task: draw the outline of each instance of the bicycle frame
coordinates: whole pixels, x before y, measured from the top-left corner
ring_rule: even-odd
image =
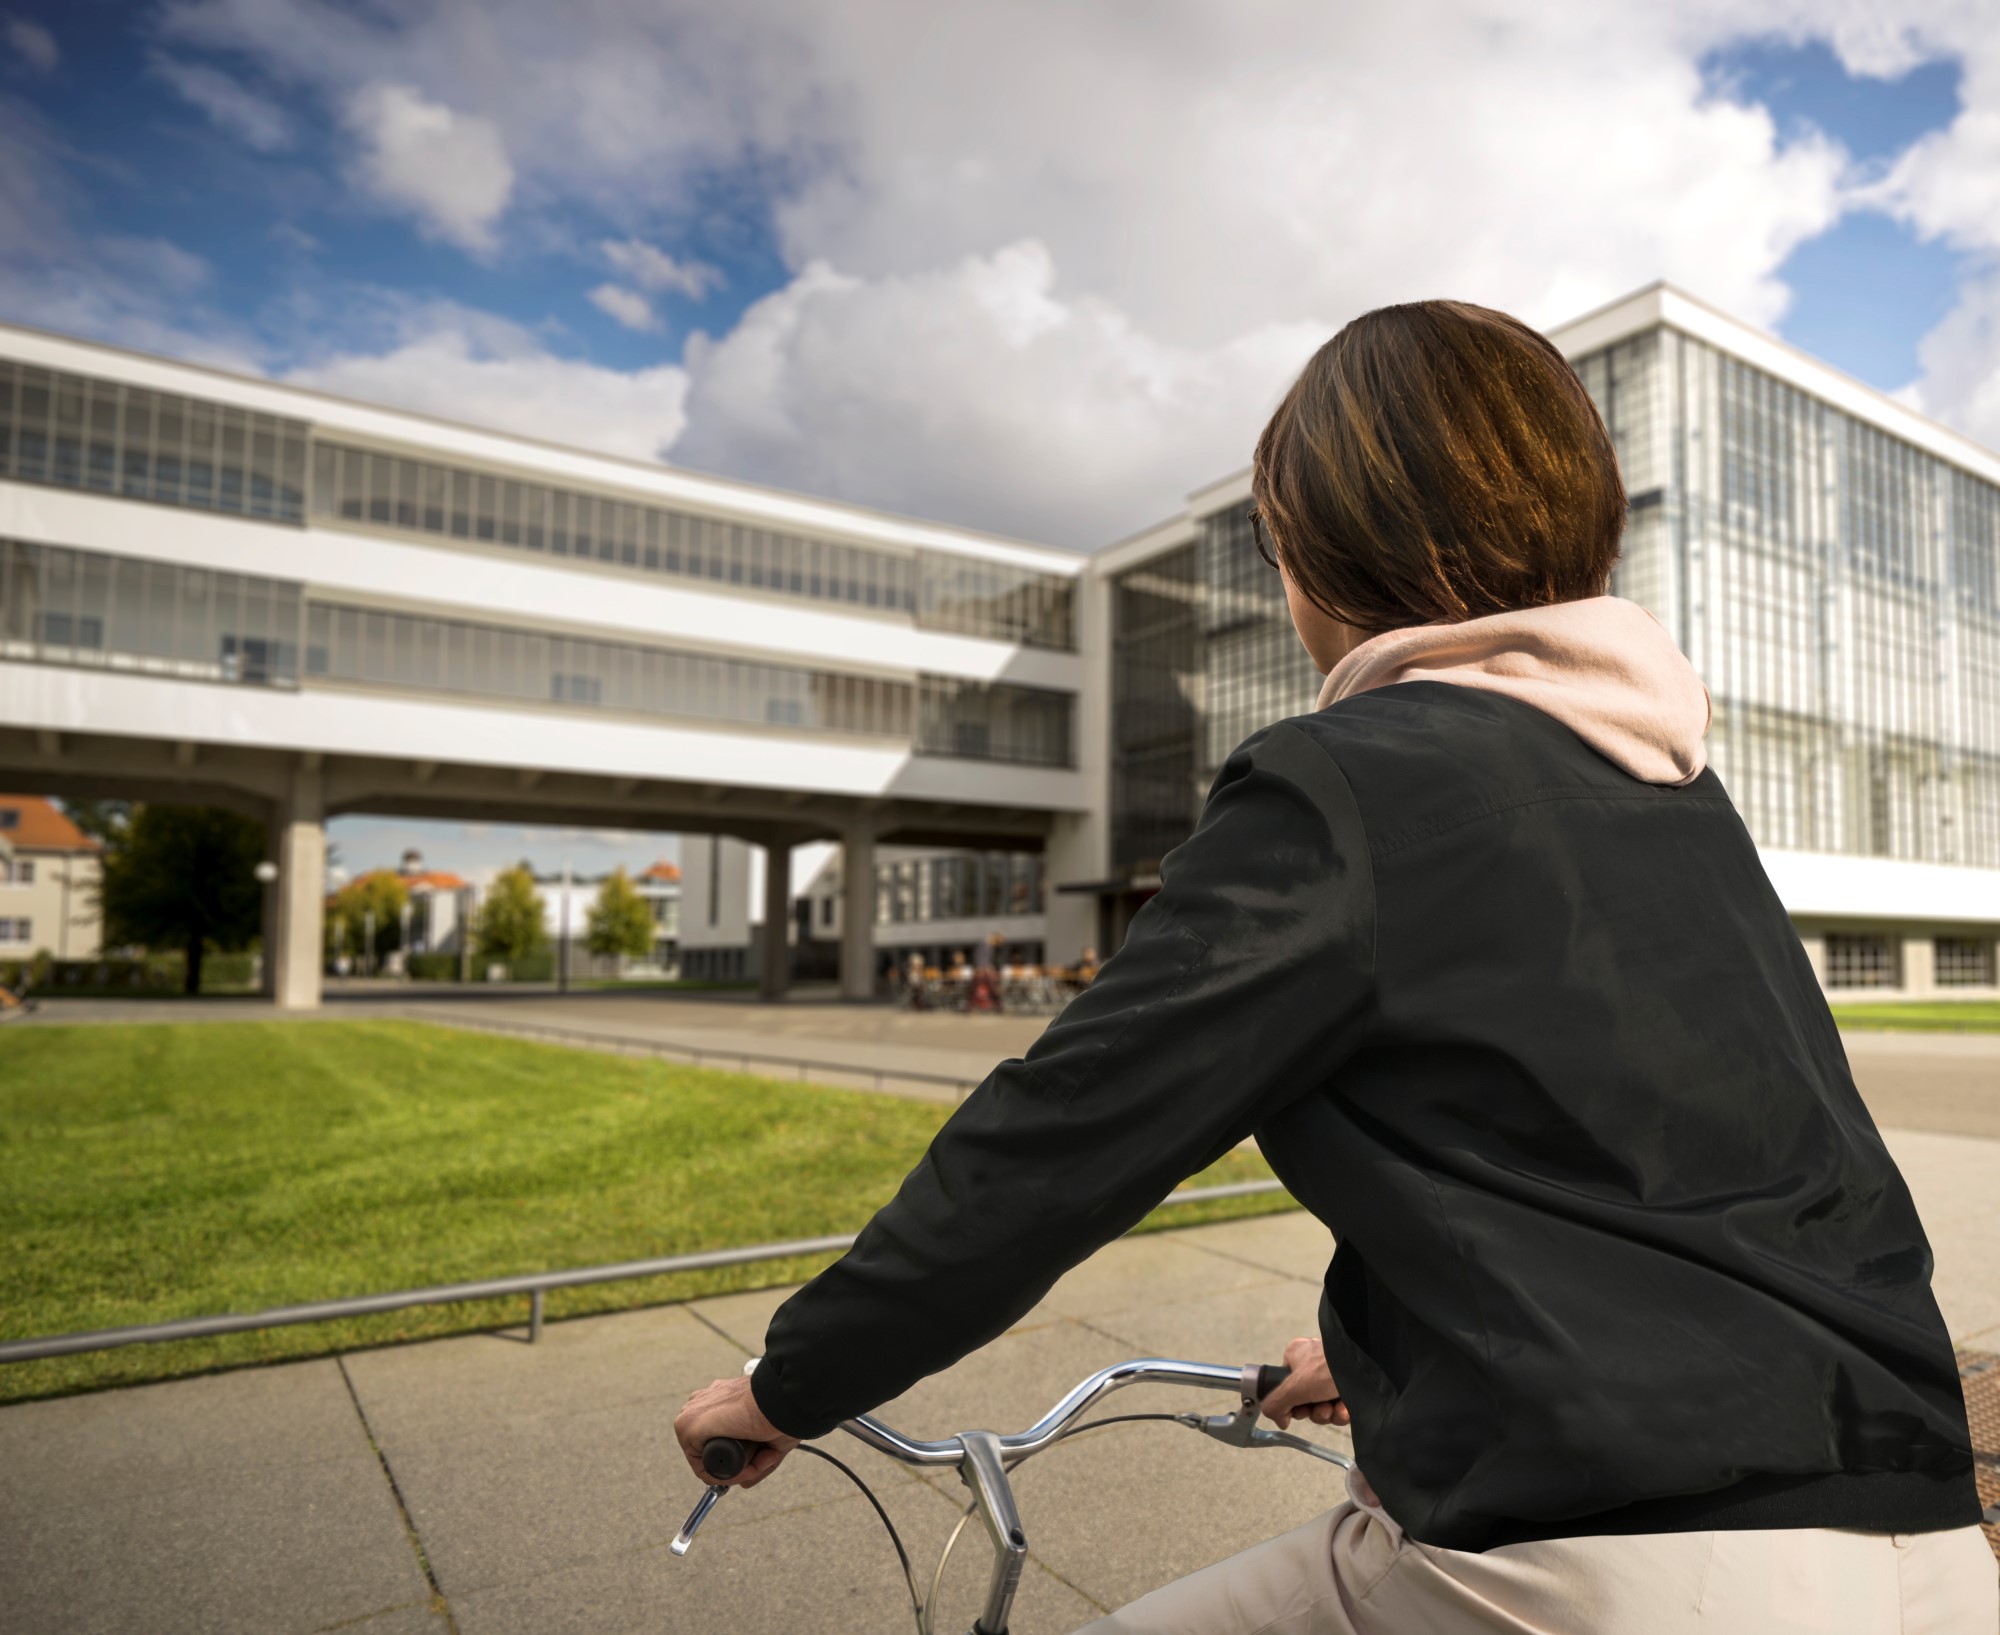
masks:
[[[1132,1384],[1162,1384],[1234,1391],[1240,1399],[1236,1413],[1205,1416],[1187,1412],[1173,1418],[1229,1445],[1245,1447],[1290,1447],[1348,1469],[1353,1463],[1346,1456],[1291,1434],[1257,1428],[1260,1398],[1258,1365],[1233,1366],[1144,1357],[1106,1367],[1077,1385],[1028,1430],[1005,1436],[974,1430],[933,1442],[910,1438],[870,1415],[844,1421],[840,1429],[889,1457],[911,1465],[957,1468],[991,1541],[995,1555],[984,1607],[970,1635],[1005,1635],[1028,1546],[1007,1473],[1017,1464],[1054,1444],[1097,1401]],[[670,1548],[684,1556],[699,1525],[728,1488],[711,1486]],[[930,1609],[927,1602],[922,1613],[927,1625]]]

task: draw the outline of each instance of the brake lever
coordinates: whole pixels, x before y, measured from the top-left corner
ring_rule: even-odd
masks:
[[[690,1548],[696,1533],[710,1512],[731,1489],[723,1486],[712,1486],[707,1489],[670,1545],[670,1553],[677,1557],[684,1557]]]
[[[1239,1406],[1234,1414],[1202,1415],[1192,1411],[1175,1416],[1177,1421],[1229,1446],[1248,1448],[1259,1447],[1290,1447],[1345,1468],[1352,1468],[1354,1461],[1349,1457],[1287,1432],[1257,1428],[1261,1405],[1257,1392],[1257,1368],[1253,1365],[1244,1369],[1239,1391]]]

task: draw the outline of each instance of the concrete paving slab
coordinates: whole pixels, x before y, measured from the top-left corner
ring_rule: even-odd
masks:
[[[0,1414],[0,1525],[11,1526],[31,1514],[96,1502],[108,1493],[125,1497],[200,1484],[225,1484],[242,1474],[369,1454],[368,1441],[336,1362],[327,1360],[270,1368],[260,1368],[94,1394],[13,1405]]]
[[[228,1476],[132,1495],[106,1484],[88,1503],[34,1510],[9,1520],[0,1561],[0,1603],[7,1627],[40,1635],[157,1635],[308,1632],[402,1609],[427,1607],[430,1593],[377,1458],[366,1450],[343,1458],[239,1470]]]
[[[796,1286],[783,1286],[703,1299],[691,1308],[740,1349],[745,1359],[761,1354],[765,1335],[772,1315],[796,1290]]]
[[[434,1598],[424,1604],[401,1607],[375,1616],[326,1626],[313,1635],[450,1635],[451,1623],[442,1604]]]
[[[1179,1230],[1174,1236],[1184,1245],[1235,1259],[1280,1274],[1321,1286],[1334,1248],[1333,1238],[1323,1223],[1302,1208],[1283,1212]]]
[[[1278,1363],[1290,1338],[1317,1335],[1318,1291],[1296,1279],[1275,1279],[1252,1286],[1221,1290],[1184,1300],[1132,1306],[1094,1318],[1090,1326],[1132,1355],[1159,1355],[1225,1363]]]
[[[1909,1184],[1935,1258],[1933,1288],[1949,1331],[1959,1345],[2000,1324],[2000,1142],[1919,1131],[1886,1130],[1885,1140]]]
[[[401,1416],[382,1380],[362,1389],[363,1403],[441,1586],[448,1595],[549,1572],[573,1563],[642,1548],[671,1537],[699,1493],[671,1437],[673,1415],[688,1391],[741,1369],[741,1353],[714,1332],[685,1315],[658,1345],[663,1390],[599,1407],[587,1390],[549,1394],[541,1410],[509,1420],[433,1399],[424,1412]],[[447,1358],[447,1366],[485,1368],[484,1358],[466,1364],[463,1352]]]
[[[690,1390],[713,1376],[694,1377],[704,1366],[733,1371],[726,1345],[683,1305],[548,1323],[539,1342],[528,1344],[524,1330],[471,1335],[347,1355],[346,1365],[374,1433],[385,1448],[395,1449],[413,1441],[504,1433],[539,1416],[649,1401],[669,1404],[669,1417]]]
[[[1038,1305],[1039,1312],[1087,1321],[1140,1304],[1149,1305],[1180,1292],[1191,1293],[1271,1282],[1279,1275],[1242,1260],[1207,1253],[1182,1241],[1178,1233],[1156,1232],[1111,1243],[1063,1276]]]
[[[453,1598],[460,1635],[653,1635],[657,1632],[778,1632],[800,1635],[881,1635],[910,1628],[910,1601],[891,1545],[874,1511],[849,1488],[849,1497],[805,1508],[763,1513],[747,1524],[700,1534],[690,1555],[678,1561],[658,1546]],[[878,1492],[912,1554],[921,1594],[960,1507],[923,1484],[904,1483]],[[1059,1635],[1097,1616],[1101,1610],[1034,1565],[1023,1578],[1012,1635]],[[939,1629],[963,1628],[979,1595],[990,1556],[982,1541],[968,1539],[954,1558],[942,1600],[948,1620]],[[714,1514],[719,1518],[735,1504],[767,1495],[808,1462],[795,1457],[777,1477],[748,1493],[732,1495]]]

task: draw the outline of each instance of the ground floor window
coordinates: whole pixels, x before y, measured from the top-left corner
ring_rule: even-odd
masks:
[[[1935,980],[1939,986],[1991,986],[1995,982],[1994,945],[1990,939],[1961,937],[1938,937],[1934,944]]]
[[[1880,935],[1829,933],[1826,938],[1826,962],[1827,986],[1831,988],[1893,988],[1900,985],[1898,945],[1888,937]]]
[[[0,918],[0,943],[17,943],[26,944],[32,940],[32,921],[28,918]]]

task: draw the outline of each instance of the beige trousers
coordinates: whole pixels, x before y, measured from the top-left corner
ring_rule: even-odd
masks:
[[[1477,1554],[1436,1548],[1406,1539],[1359,1472],[1353,1472],[1347,1502],[1311,1523],[1177,1581],[1090,1625],[1077,1635],[1544,1635],[1982,1635],[2000,1630],[2000,1571],[1979,1527],[1905,1536],[1808,1529],[1583,1537],[1505,1546]]]

